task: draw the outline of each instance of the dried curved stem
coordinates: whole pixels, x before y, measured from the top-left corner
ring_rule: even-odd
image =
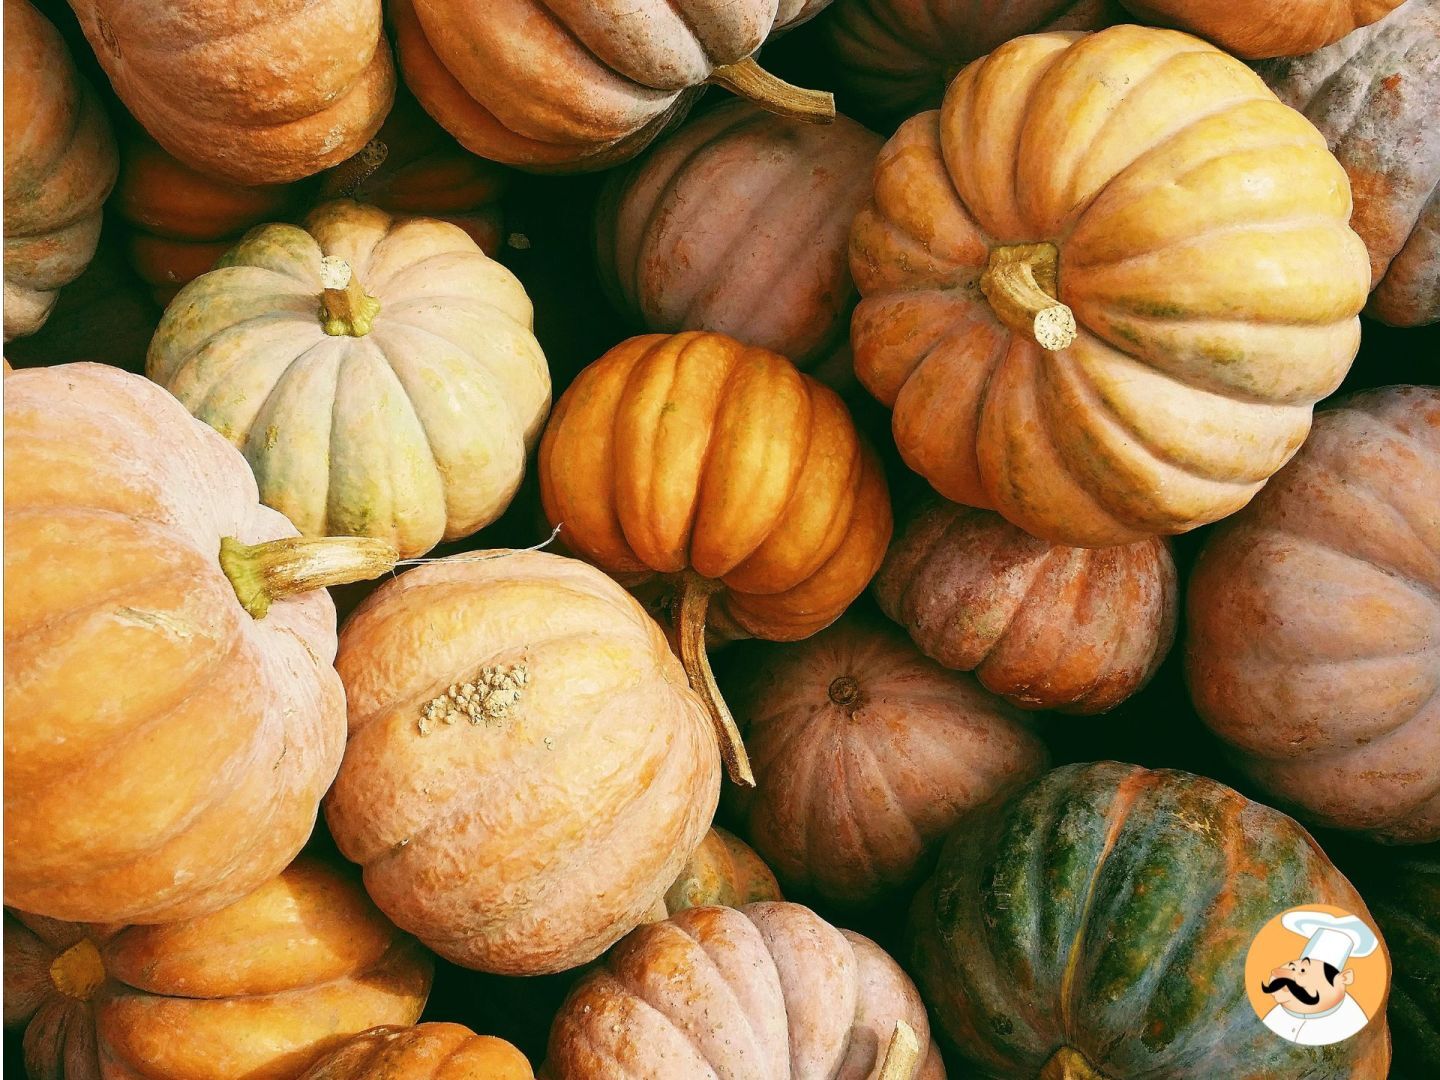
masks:
[[[392,546],[382,540],[359,537],[291,537],[249,545],[229,536],[221,539],[219,561],[243,608],[255,619],[264,619],[273,602],[319,588],[375,578],[394,567],[399,555]]]
[[[720,586],[719,582],[705,578],[691,571],[685,571],[677,616],[681,660],[692,688],[700,695],[711,718],[727,772],[732,782],[741,787],[754,788],[755,780],[739,729],[716,683],[705,648],[705,620],[711,596]]]
[[[834,121],[836,112],[833,94],[794,86],[761,68],[752,56],[733,63],[715,68],[707,81],[719,85],[773,113],[787,118],[810,123],[828,124]]]
[[[1077,332],[1073,311],[1058,300],[1058,250],[1054,244],[1040,243],[997,247],[991,251],[987,269],[981,274],[980,287],[997,317],[1009,327],[1050,351],[1059,351],[1074,343]]]

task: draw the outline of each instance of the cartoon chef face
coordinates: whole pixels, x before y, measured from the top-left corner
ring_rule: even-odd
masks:
[[[1330,963],[1305,957],[1274,968],[1261,988],[1263,992],[1274,997],[1275,1001],[1294,1014],[1317,1014],[1327,1012],[1342,1002],[1354,978],[1353,970],[1339,971]]]
[[[1261,989],[1292,1014],[1304,1016],[1329,1013],[1344,1002],[1349,988],[1354,983],[1354,971],[1346,967],[1351,956],[1366,956],[1376,948],[1377,937],[1363,921],[1353,916],[1335,916],[1319,911],[1296,911],[1285,914],[1281,923],[1291,932],[1307,937],[1306,943],[1298,958],[1273,969]]]

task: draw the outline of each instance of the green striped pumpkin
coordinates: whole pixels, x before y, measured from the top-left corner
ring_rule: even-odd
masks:
[[[1267,921],[1286,909],[1306,903],[1334,904],[1365,917],[1365,903],[1301,825],[1211,779],[1104,761],[1056,768],[1013,797],[964,819],[948,837],[934,876],[917,897],[912,915],[911,966],[942,1031],[982,1076],[1050,1080],[1127,1080],[1144,1076],[1180,1080],[1343,1080],[1383,1080],[1390,1057],[1386,1024],[1378,1018],[1350,1040],[1324,1047],[1296,1047],[1266,1029],[1250,1007],[1242,980],[1248,946]]]

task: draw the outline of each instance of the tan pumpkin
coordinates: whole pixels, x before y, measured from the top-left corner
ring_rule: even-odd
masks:
[[[48,319],[61,287],[75,279],[88,265],[99,240],[103,204],[115,180],[118,164],[115,144],[104,109],[92,88],[78,75],[62,38],[51,23],[26,0],[4,0],[4,340],[35,333]]]
[[[553,1023],[543,1075],[550,1080],[587,1080],[617,1076],[646,1080],[719,1075],[781,1080],[801,1076],[827,1080],[941,1080],[946,1072],[930,1035],[925,1009],[909,978],[891,958],[866,937],[830,925],[802,905],[769,901],[740,908],[698,907],[635,930],[575,987]]]
[[[302,1080],[426,1080],[533,1080],[533,1074],[524,1056],[510,1044],[496,1037],[477,1035],[460,1025],[451,1023],[426,1023],[411,1028],[379,1027],[355,1037],[307,1071]]]
[[[456,964],[501,974],[533,974],[564,970],[593,959],[639,922],[661,899],[708,828],[718,799],[720,762],[704,711],[658,626],[621,587],[582,562],[538,552],[489,552],[458,556],[415,569],[383,584],[345,624],[337,663],[350,709],[350,739],[338,778],[326,802],[326,818],[341,852],[364,867],[369,894],[394,921]]]
[[[1349,227],[1349,184],[1318,131],[1277,99],[1247,67],[1187,34],[1119,25],[1090,35],[1054,33],[1017,38],[970,65],[951,83],[942,110],[911,118],[881,151],[871,204],[857,216],[851,239],[852,269],[863,297],[851,326],[857,376],[894,413],[892,427],[902,457],[948,499],[998,512],[1034,536],[1069,546],[1104,547],[1188,530],[1235,512],[1294,454],[1309,428],[1313,403],[1339,385],[1356,352],[1369,271],[1364,245]]]
[[[905,628],[922,652],[950,669],[975,672],[982,686],[1020,707],[1093,715],[1113,708],[1148,683],[1173,644],[1178,612],[1177,571],[1167,543],[1158,537],[1110,548],[1090,549],[1059,546],[1032,537],[995,514],[932,498],[919,503],[900,530],[872,587],[885,614]]]
[[[578,171],[605,168],[631,158],[686,112],[705,83],[720,84],[769,108],[802,119],[827,122],[835,117],[832,95],[792,87],[762,70],[751,57],[771,33],[810,18],[830,0],[689,0],[680,8],[668,0],[614,0],[546,5],[527,0],[491,0],[484,4],[457,4],[444,0],[394,0],[389,9],[406,83],[426,110],[468,150],[485,158],[539,171]]]
[[[380,0],[274,0],[261,4],[238,0],[70,0],[83,31],[121,101],[162,147],[181,161],[206,174],[244,185],[286,183],[321,171],[353,155],[379,128],[394,96],[395,78],[390,52],[382,33]]]
[[[736,793],[746,836],[777,873],[788,893],[816,897],[841,908],[867,907],[894,897],[921,877],[938,841],[962,814],[1029,781],[1045,769],[1049,755],[1021,713],[980,688],[971,676],[947,671],[921,655],[893,625],[852,615],[805,642],[771,649],[749,662],[731,686],[731,698],[743,728],[757,782],[754,790]]]
[[[258,503],[254,481],[241,456],[154,383],[105,365],[77,364],[15,372],[6,377],[4,399],[4,830],[4,901],[24,910],[74,921],[159,922],[191,917],[228,905],[275,876],[295,857],[312,829],[319,800],[336,773],[344,743],[343,688],[331,665],[336,645],[333,604],[320,586],[377,575],[394,564],[395,552],[372,540],[300,541],[284,517]]]
[[[283,512],[305,535],[364,535],[384,538],[406,557],[421,554],[442,540],[467,536],[498,518],[512,499],[550,404],[549,371],[532,331],[532,306],[520,283],[455,225],[424,218],[395,219],[380,209],[344,200],[318,207],[302,228],[281,224],[256,228],[210,272],[187,285],[166,311],[148,353],[146,372],[246,454],[265,503]]]
[[[731,833],[718,827],[712,827],[689,858],[657,909],[657,918],[662,919],[688,908],[718,905],[737,908],[755,902],[781,899],[780,889],[771,870],[751,848]]]
[[[1210,40],[1232,54],[1247,59],[1300,55],[1322,48],[1379,19],[1401,4],[1404,0],[1287,0],[1282,5],[1266,0],[1120,0],[1132,13],[1149,22],[1188,31]]]
[[[204,917],[158,926],[117,927],[64,923],[18,913],[5,919],[6,1025],[25,1024],[24,1055],[28,1075],[59,1080],[233,1080],[237,1077],[270,1080],[299,1077],[311,1063],[355,1033],[380,1024],[413,1024],[429,996],[433,965],[426,952],[382,917],[351,877],[312,859],[303,858],[241,901]]]
[[[1383,19],[1305,57],[1260,64],[1259,71],[1281,100],[1304,113],[1322,132],[1350,178],[1355,204],[1351,224],[1369,249],[1373,290],[1365,313],[1393,325],[1412,326],[1440,321],[1440,128],[1433,121],[1440,90],[1440,4],[1433,0],[1409,0]]]
[[[1233,747],[1244,770],[1264,790],[1311,821],[1394,842],[1423,843],[1440,839],[1440,451],[1440,391],[1430,387],[1391,387],[1359,395],[1320,416],[1305,448],[1252,504],[1211,536],[1196,565],[1188,590],[1187,675],[1196,709],[1212,730]]]
[[[848,335],[849,316],[857,297],[846,258],[850,222],[867,198],[874,161],[883,139],[843,116],[823,127],[780,118],[744,101],[731,101],[703,115],[659,143],[630,170],[612,176],[596,209],[596,248],[601,279],[614,305],[634,323],[652,331],[711,330],[786,355],[804,370],[833,351]]]

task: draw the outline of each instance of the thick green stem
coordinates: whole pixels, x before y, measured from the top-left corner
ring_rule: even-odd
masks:
[[[288,538],[247,545],[229,536],[221,539],[219,558],[222,569],[229,579],[242,606],[253,618],[263,619],[275,601],[323,587],[373,579],[392,569],[399,557],[395,549],[383,540],[357,537]]]
[[[831,93],[797,87],[767,72],[751,56],[734,63],[715,68],[707,81],[719,85],[777,115],[803,122],[825,124],[832,123],[836,116],[834,97]]]
[[[321,260],[322,297],[320,314],[323,330],[327,335],[361,337],[370,332],[375,317],[380,311],[380,301],[368,295],[346,261],[336,256],[324,256]]]
[[[1080,1051],[1067,1046],[1056,1051],[1041,1070],[1038,1080],[1109,1080],[1105,1075],[1093,1067]]]
[[[998,318],[1013,330],[1022,334],[1048,351],[1059,351],[1074,343],[1077,331],[1073,314],[1070,308],[1058,300],[1058,249],[1051,242],[997,247],[991,251],[988,265],[980,280],[980,287]]]
[[[677,620],[681,658],[691,686],[701,697],[711,718],[728,775],[736,785],[747,788],[755,787],[755,780],[739,729],[723,698],[714,677],[705,648],[705,621],[711,595],[721,586],[718,582],[686,570],[682,587]]]

